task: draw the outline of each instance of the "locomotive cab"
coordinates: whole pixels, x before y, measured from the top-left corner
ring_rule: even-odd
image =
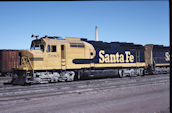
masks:
[[[39,69],[41,67],[37,67],[37,61],[39,61],[39,64],[43,62],[40,61],[43,61],[43,55],[45,47],[45,42],[42,41],[41,43],[41,40],[35,40],[33,41],[32,41],[30,50],[21,50],[19,53],[19,70],[34,70],[35,66],[36,67]]]
[[[33,40],[31,44],[30,50],[25,50],[21,51],[21,56],[20,54],[21,59],[26,59],[24,60],[19,60],[21,61],[20,64],[21,64],[19,68],[25,70],[33,70],[31,71],[38,70],[44,70],[59,69],[60,65],[59,63],[60,61],[60,45],[59,45],[52,43],[48,43],[49,38],[48,37],[44,37],[40,39]]]

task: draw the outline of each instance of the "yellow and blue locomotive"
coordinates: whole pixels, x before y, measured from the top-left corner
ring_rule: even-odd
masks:
[[[111,77],[120,76],[118,77],[133,76],[143,75],[146,73],[162,72],[166,73],[169,72],[169,47],[160,46],[156,45],[147,45],[143,46],[138,44],[128,43],[112,42],[108,43],[100,41],[88,41],[87,39],[66,37],[66,39],[62,39],[58,37],[52,37],[47,36],[37,39],[33,40],[31,46],[30,50],[21,50],[19,53],[19,67],[14,70],[15,75],[13,78],[13,84],[43,83],[55,82],[62,81],[72,81],[76,79],[95,78],[107,77]]]

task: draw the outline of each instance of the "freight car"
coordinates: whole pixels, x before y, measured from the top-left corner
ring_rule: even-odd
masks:
[[[96,78],[107,77],[112,77],[119,76],[119,77],[144,75],[146,73],[150,74],[151,73],[157,73],[162,70],[165,73],[169,72],[169,47],[149,45],[144,46],[136,44],[130,43],[126,43],[114,42],[108,43],[100,41],[88,41],[87,39],[66,37],[66,39],[61,39],[58,37],[50,37],[46,36],[39,39],[36,36],[36,39],[32,41],[31,48],[30,50],[21,50],[19,53],[19,67],[15,69],[15,75],[13,78],[13,84],[22,84],[43,83],[63,81],[72,81],[76,79]]]
[[[19,51],[17,50],[7,50],[3,49],[5,50],[0,50],[0,76],[9,76],[7,75],[11,76],[13,72],[13,68],[17,68],[18,66],[18,55]]]

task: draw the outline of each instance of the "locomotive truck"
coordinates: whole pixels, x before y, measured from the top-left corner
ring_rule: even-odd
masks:
[[[109,43],[100,41],[94,41],[88,40],[84,38],[77,38],[67,37],[64,39],[57,37],[46,36],[39,39],[37,38],[32,41],[30,50],[23,50],[19,51],[19,67],[14,69],[14,74],[12,82],[14,84],[22,84],[45,83],[63,81],[71,81],[81,79],[96,78],[111,77],[140,76],[145,74],[168,73],[169,71],[169,61],[170,63],[169,47],[160,45],[155,45],[149,44],[144,46],[142,45],[130,43],[112,42]]]

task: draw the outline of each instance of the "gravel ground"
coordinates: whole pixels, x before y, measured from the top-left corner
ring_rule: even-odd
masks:
[[[40,98],[35,98],[9,102],[8,101],[4,102],[0,102],[0,113],[169,113],[169,82],[161,83],[156,83],[156,82],[153,84],[149,84],[137,86],[127,87],[108,89],[101,90],[97,90],[86,92],[80,92],[71,94],[67,94],[55,96]]]

